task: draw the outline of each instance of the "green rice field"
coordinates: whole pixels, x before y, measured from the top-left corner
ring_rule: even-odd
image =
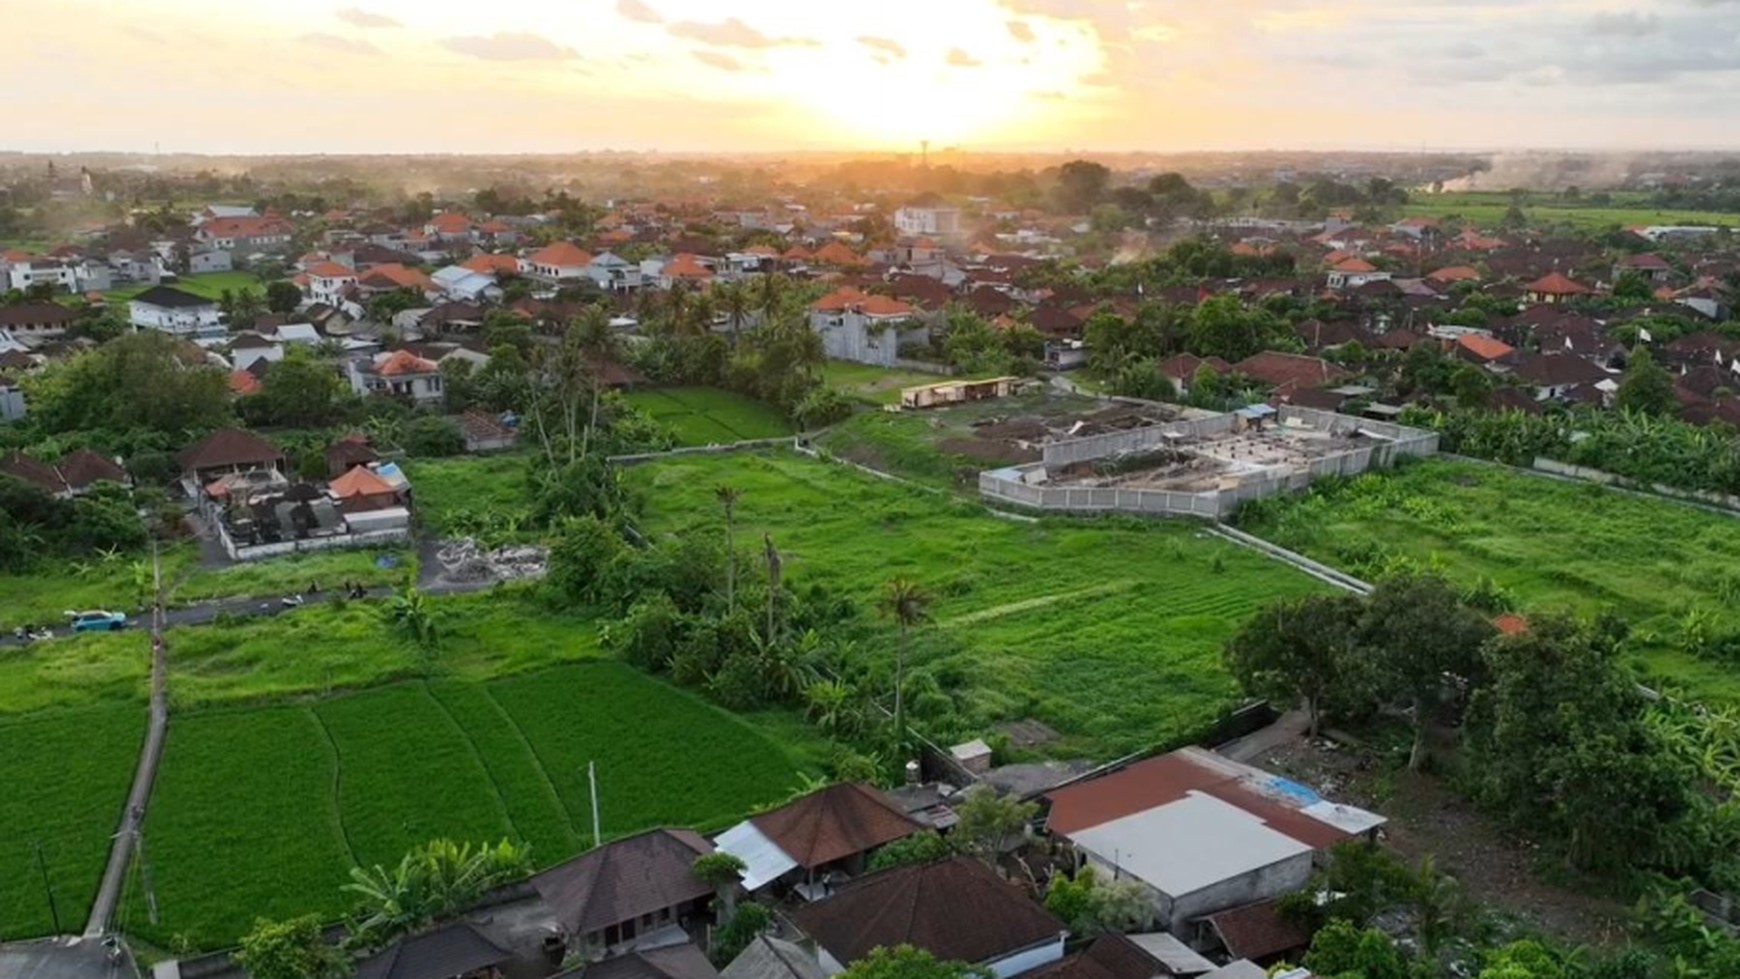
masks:
[[[315,912],[334,919],[347,907],[340,886],[355,863],[394,863],[405,850],[438,836],[474,841],[510,838],[531,842],[539,866],[554,864],[591,844],[591,812],[584,772],[596,763],[603,834],[610,838],[665,824],[720,829],[760,805],[782,799],[799,783],[800,760],[751,725],[623,665],[600,660],[485,682],[411,682],[312,703],[243,711],[218,709],[175,718],[145,832],[160,922],[149,925],[140,886],[131,889],[127,906],[133,931],[155,944],[211,948],[231,943],[259,915],[273,917]]]
[[[1221,644],[1248,616],[1269,601],[1313,592],[1323,586],[1287,567],[1209,535],[1193,524],[1125,519],[1014,521],[991,516],[983,507],[870,477],[838,465],[772,452],[666,460],[631,470],[626,477],[644,505],[643,532],[673,535],[718,526],[712,488],[725,483],[742,490],[736,516],[739,541],[770,534],[794,589],[818,583],[868,609],[888,579],[904,576],[934,595],[933,623],[914,634],[913,665],[953,695],[955,709],[921,723],[937,737],[988,735],[997,723],[1036,717],[1064,736],[1041,750],[1053,755],[1107,757],[1196,735],[1239,698],[1236,685],[1221,663]],[[884,669],[894,656],[894,629],[879,621],[863,652]]]
[[[1532,193],[1523,195],[1520,206],[1531,224],[1538,226],[1566,225],[1579,230],[1594,231],[1614,226],[1625,227],[1655,225],[1704,225],[1740,227],[1740,214],[1676,209],[1658,209],[1645,204],[1646,195],[1614,193],[1610,204],[1598,207],[1585,200],[1567,200],[1560,195]],[[1501,224],[1512,203],[1512,195],[1506,191],[1469,191],[1435,194],[1416,193],[1401,210],[1402,215],[1462,219],[1484,228],[1493,228]]]
[[[1734,598],[1740,587],[1740,520],[1662,500],[1643,498],[1596,486],[1550,480],[1497,466],[1437,459],[1326,486],[1303,496],[1268,502],[1247,511],[1240,521],[1244,529],[1368,580],[1398,569],[1433,569],[1468,587],[1486,578],[1511,597],[1520,610],[1564,608],[1588,615],[1613,611],[1632,623],[1635,655],[1649,679],[1713,702],[1740,703],[1740,665],[1689,654],[1681,642],[1687,617],[1703,618],[1717,629],[1740,629]]]
[[[0,941],[55,933],[55,912],[61,933],[82,931],[106,862],[109,839],[120,820],[147,717],[142,703],[46,713],[24,718],[0,719],[0,755],[5,775],[5,790],[0,792]]]
[[[795,427],[773,407],[730,391],[703,387],[680,387],[643,390],[627,394],[627,400],[673,431],[680,445],[697,446],[782,437],[793,433]]]

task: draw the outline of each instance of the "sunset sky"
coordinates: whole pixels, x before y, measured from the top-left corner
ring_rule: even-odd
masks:
[[[0,82],[11,95],[0,109],[0,149],[225,152],[551,152],[609,148],[677,151],[908,148],[927,138],[937,147],[1108,150],[1575,147],[1580,148],[1707,148],[1740,146],[1740,0],[777,0],[0,0]]]

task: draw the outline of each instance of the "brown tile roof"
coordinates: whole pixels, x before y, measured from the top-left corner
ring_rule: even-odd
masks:
[[[433,291],[436,287],[432,279],[420,270],[412,269],[398,263],[385,263],[373,267],[359,277],[359,284],[373,288],[399,288],[429,291]]]
[[[513,434],[513,430],[505,426],[494,416],[473,407],[464,412],[458,420],[458,425],[467,436],[474,439],[499,439]]]
[[[1611,377],[1605,370],[1585,359],[1572,354],[1560,353],[1551,353],[1542,355],[1527,357],[1514,369],[1513,376],[1528,383],[1543,387],[1594,384]]]
[[[1022,979],[1153,979],[1167,974],[1154,959],[1123,935],[1107,934],[1099,937],[1086,949],[1051,964],[1022,974]]]
[[[183,470],[189,472],[216,467],[251,464],[264,465],[283,461],[284,455],[277,447],[253,433],[233,428],[218,430],[200,442],[180,453],[177,458]]]
[[[0,459],[0,473],[11,476],[29,483],[52,494],[58,494],[66,491],[67,486],[54,466],[26,455],[19,451],[15,450]]]
[[[114,461],[83,447],[70,453],[57,464],[60,475],[70,488],[82,489],[100,481],[125,483],[128,477],[124,469]]]
[[[580,979],[719,979],[719,973],[696,946],[687,941],[676,945],[652,949],[641,949],[584,966],[575,975]]]
[[[1495,361],[1514,353],[1514,348],[1494,338],[1478,334],[1464,334],[1457,338],[1456,343],[1458,347],[1482,361]]]
[[[1193,379],[1203,366],[1209,366],[1223,375],[1231,370],[1231,365],[1219,357],[1202,358],[1190,353],[1180,353],[1161,363],[1158,368],[1159,373],[1170,378],[1188,380]]]
[[[1260,961],[1306,947],[1311,941],[1312,934],[1309,928],[1282,915],[1276,901],[1265,901],[1213,914],[1207,919],[1233,957]]]
[[[713,852],[713,845],[690,830],[660,828],[608,843],[534,876],[531,883],[554,912],[560,924],[572,935],[585,935],[618,923],[713,894],[713,888],[696,878],[691,867],[697,857]]]
[[[366,441],[348,438],[337,441],[326,449],[324,455],[330,469],[336,471],[347,471],[352,467],[378,461],[379,455]]]
[[[849,965],[874,949],[909,944],[932,953],[938,959],[978,964],[1056,939],[1066,929],[1056,918],[976,859],[958,856],[933,863],[898,867],[861,878],[825,900],[800,908],[793,916],[796,924],[843,965]]]
[[[1300,387],[1319,386],[1350,377],[1352,373],[1319,358],[1273,351],[1263,351],[1233,365],[1233,371],[1278,387],[1289,384]]]
[[[37,303],[33,302],[8,305],[0,305],[0,327],[31,325],[32,326],[68,326],[77,319],[77,314],[72,310],[58,303],[50,302]]]
[[[356,969],[356,979],[442,979],[469,974],[508,962],[514,956],[492,942],[469,923],[461,921],[448,924],[424,933],[407,937],[359,963]]]
[[[1046,794],[1052,805],[1046,823],[1051,832],[1066,835],[1173,802],[1193,792],[1205,793],[1256,816],[1277,831],[1314,848],[1324,848],[1346,838],[1349,834],[1255,790],[1248,784],[1245,774],[1213,754],[1191,748],[1140,761],[1106,775],[1069,785]]]
[[[811,869],[867,851],[917,832],[923,827],[906,815],[905,811],[877,789],[860,783],[836,783],[768,812],[752,817],[751,822],[799,865]]]
[[[1469,266],[1449,266],[1430,273],[1425,278],[1439,282],[1450,282],[1473,281],[1480,279],[1480,273],[1475,269]]]

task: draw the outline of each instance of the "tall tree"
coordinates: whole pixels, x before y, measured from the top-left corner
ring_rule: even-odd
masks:
[[[1310,736],[1318,735],[1324,700],[1362,672],[1351,658],[1364,603],[1353,595],[1308,596],[1295,601],[1274,603],[1251,619],[1225,646],[1225,656],[1229,669],[1248,693],[1285,704],[1304,700],[1309,717]]]
[[[1647,347],[1639,343],[1631,352],[1616,397],[1616,404],[1621,410],[1653,415],[1671,415],[1676,413],[1679,405],[1670,376],[1664,368],[1657,363]]]
[[[1456,588],[1437,575],[1398,575],[1380,582],[1367,601],[1367,607],[1358,627],[1359,641],[1387,694],[1410,705],[1413,711],[1414,737],[1408,768],[1419,771],[1427,759],[1427,735],[1434,714],[1453,676],[1475,683],[1482,675],[1481,647],[1497,630],[1479,613],[1464,605]]]
[[[352,973],[351,960],[340,948],[327,942],[323,933],[323,925],[318,915],[311,914],[284,921],[257,919],[254,926],[241,940],[233,957],[253,979],[343,979]]]
[[[930,595],[919,586],[905,579],[895,578],[886,583],[879,605],[880,612],[897,623],[899,629],[895,681],[894,729],[897,743],[904,744],[906,739],[904,719],[904,675],[911,629],[929,618]]]
[[[1060,205],[1071,213],[1079,214],[1086,213],[1105,196],[1111,177],[1111,171],[1101,163],[1084,160],[1076,160],[1063,164],[1058,173],[1058,192]]]

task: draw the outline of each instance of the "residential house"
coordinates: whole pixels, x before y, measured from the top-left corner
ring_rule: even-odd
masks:
[[[1275,395],[1282,400],[1289,400],[1292,394],[1329,385],[1353,377],[1352,373],[1321,358],[1271,351],[1263,351],[1232,365],[1232,372],[1254,379],[1270,387]]]
[[[285,455],[276,446],[251,432],[232,428],[219,430],[178,454],[177,459],[185,477],[191,477],[195,490],[225,475],[260,470],[285,470]]]
[[[1381,270],[1364,259],[1355,256],[1345,258],[1333,265],[1327,275],[1327,287],[1333,290],[1342,290],[1355,289],[1373,282],[1389,281],[1392,277],[1390,272]]]
[[[611,252],[607,251],[595,256],[586,271],[601,289],[611,292],[627,292],[644,287],[646,279],[641,266],[630,262]]]
[[[822,967],[815,954],[796,944],[763,932],[756,936],[720,973],[721,979],[828,979],[828,974]],[[1128,979],[1152,979],[1152,976],[1137,976]]]
[[[77,318],[76,312],[59,303],[47,302],[28,302],[0,307],[0,328],[16,337],[51,339],[62,335],[73,325]]]
[[[958,237],[963,233],[962,216],[959,208],[941,207],[902,207],[895,212],[893,222],[898,234],[907,237]]]
[[[5,367],[0,367],[0,421],[17,421],[25,418],[28,413],[28,406],[20,378],[9,372]]]
[[[844,287],[816,301],[811,307],[811,327],[822,336],[828,358],[893,367],[899,358],[899,346],[904,338],[926,343],[929,331],[922,328],[912,329],[916,310],[909,304],[889,297],[864,293],[854,288]]]
[[[1189,397],[1190,387],[1203,367],[1208,367],[1224,378],[1232,369],[1231,365],[1219,357],[1201,358],[1189,353],[1180,353],[1161,363],[1158,369],[1161,374],[1171,380],[1181,398]]]
[[[192,250],[188,253],[188,272],[192,275],[197,275],[230,271],[235,267],[231,253],[225,250],[213,248],[200,248]]]
[[[520,261],[520,270],[522,274],[541,283],[559,288],[579,285],[582,281],[590,278],[588,267],[593,263],[593,256],[569,241],[558,241],[538,250]]]
[[[255,216],[214,217],[201,223],[195,231],[195,240],[212,248],[233,252],[282,251],[291,245],[294,229],[288,222],[274,216]]]
[[[1555,270],[1523,287],[1526,300],[1531,303],[1563,303],[1584,296],[1593,294],[1594,290]]]
[[[63,289],[69,292],[78,292],[77,269],[73,263],[50,259],[35,259],[10,264],[8,289],[25,290],[44,285],[54,289]]]
[[[1487,334],[1475,332],[1458,335],[1453,342],[1452,353],[1459,358],[1474,364],[1496,370],[1506,368],[1515,358],[1516,352],[1515,348]]]
[[[1567,353],[1555,352],[1537,355],[1522,355],[1510,375],[1532,390],[1536,401],[1563,399],[1584,388],[1592,389],[1604,382],[1612,381],[1614,377],[1600,367],[1581,357]]]
[[[322,261],[310,265],[305,271],[307,282],[305,292],[310,302],[337,306],[343,302],[358,282],[358,273],[350,267],[330,261]]]
[[[0,456],[0,473],[30,484],[54,496],[71,497],[70,489],[55,466],[29,456],[17,449],[4,456]]]
[[[455,212],[445,212],[434,215],[424,226],[423,230],[426,235],[444,242],[455,243],[469,242],[473,237],[475,226],[471,219],[463,214]]]
[[[348,373],[353,391],[361,395],[386,395],[400,397],[420,405],[440,402],[445,398],[444,382],[439,365],[408,350],[377,353],[373,358],[362,358],[350,360]]]
[[[799,881],[811,895],[823,892],[830,873],[851,874],[861,872],[869,854],[882,846],[921,831],[925,827],[908,816],[898,804],[874,787],[860,783],[836,783],[772,810],[756,815],[717,836],[718,849],[744,860],[743,887],[752,893],[778,881]]]
[[[1652,285],[1664,284],[1672,278],[1674,269],[1666,260],[1655,254],[1645,253],[1627,256],[1614,265],[1612,272],[1615,281],[1628,272],[1637,274]]]
[[[1426,275],[1426,279],[1430,282],[1440,286],[1449,286],[1464,282],[1478,282],[1481,278],[1480,272],[1471,266],[1459,265],[1441,268]]]
[[[232,336],[229,346],[232,363],[236,369],[244,370],[261,360],[271,363],[281,361],[285,355],[283,346],[256,333],[246,331]]]
[[[498,970],[512,961],[516,956],[491,940],[469,922],[457,921],[402,938],[358,963],[355,970],[355,979],[492,979],[500,974]]]
[[[442,295],[442,290],[426,273],[399,263],[382,263],[359,273],[356,284],[358,295],[365,297],[403,290],[419,294],[424,298],[432,300]]]
[[[719,979],[720,973],[693,943],[681,943],[654,948],[644,947],[579,967],[572,971],[560,974],[552,979]]]
[[[1297,960],[1310,944],[1313,930],[1295,917],[1283,913],[1278,900],[1270,899],[1208,915],[1198,923],[1195,944],[1198,949],[1220,950],[1230,959],[1269,964],[1285,959]]]
[[[660,265],[657,274],[660,288],[668,290],[681,283],[697,288],[704,288],[715,280],[716,274],[709,263],[713,261],[691,253],[678,253]]]
[[[461,265],[453,265],[436,271],[430,278],[438,290],[450,299],[474,302],[482,300],[499,301],[504,294],[493,275],[474,271]]]
[[[909,945],[929,952],[938,959],[980,966],[1003,979],[1062,960],[1067,928],[1046,910],[983,863],[971,857],[957,856],[930,863],[905,865],[874,873],[851,883],[832,896],[799,908],[792,916],[794,924],[815,942],[823,971],[835,976],[877,948]]]
[[[152,329],[195,339],[213,339],[223,337],[225,330],[217,302],[170,286],[155,286],[133,297],[129,302],[129,319],[134,329]]]
[[[406,501],[399,488],[376,473],[366,465],[357,465],[328,483],[327,492],[342,513],[350,514],[389,509],[405,506]]]
[[[594,957],[613,950],[626,950],[647,939],[650,944],[664,944],[659,935],[683,928],[707,908],[715,889],[695,876],[692,866],[698,857],[714,852],[713,844],[689,830],[659,828],[607,843],[534,876],[531,883],[555,917],[571,948]]]
[[[466,411],[460,418],[458,424],[464,436],[466,451],[476,453],[502,450],[513,447],[517,440],[517,430],[504,423],[503,419],[474,408]]]
[[[481,253],[472,256],[459,263],[460,267],[472,272],[495,277],[506,275],[511,276],[519,275],[521,271],[520,260],[513,255]]]
[[[326,449],[324,455],[327,466],[328,478],[335,478],[357,466],[366,466],[379,461],[379,456],[369,443],[367,437],[359,433],[355,433],[340,439]]]
[[[1280,896],[1303,888],[1309,881],[1317,853],[1355,836],[1370,836],[1385,820],[1373,814],[1326,800],[1304,786],[1203,749],[1186,748],[1047,792],[1046,830],[1074,846],[1081,860],[1104,873],[1140,881],[1152,896],[1160,924],[1175,935],[1185,938],[1194,921],[1207,915]]]
[[[1022,979],[1158,979],[1180,975],[1191,976],[1213,971],[1213,964],[1170,936],[1159,933],[1149,936],[1101,935],[1085,948],[1050,964],[1023,974]],[[1167,941],[1162,951],[1165,958],[1158,957],[1136,941],[1137,937]]]

